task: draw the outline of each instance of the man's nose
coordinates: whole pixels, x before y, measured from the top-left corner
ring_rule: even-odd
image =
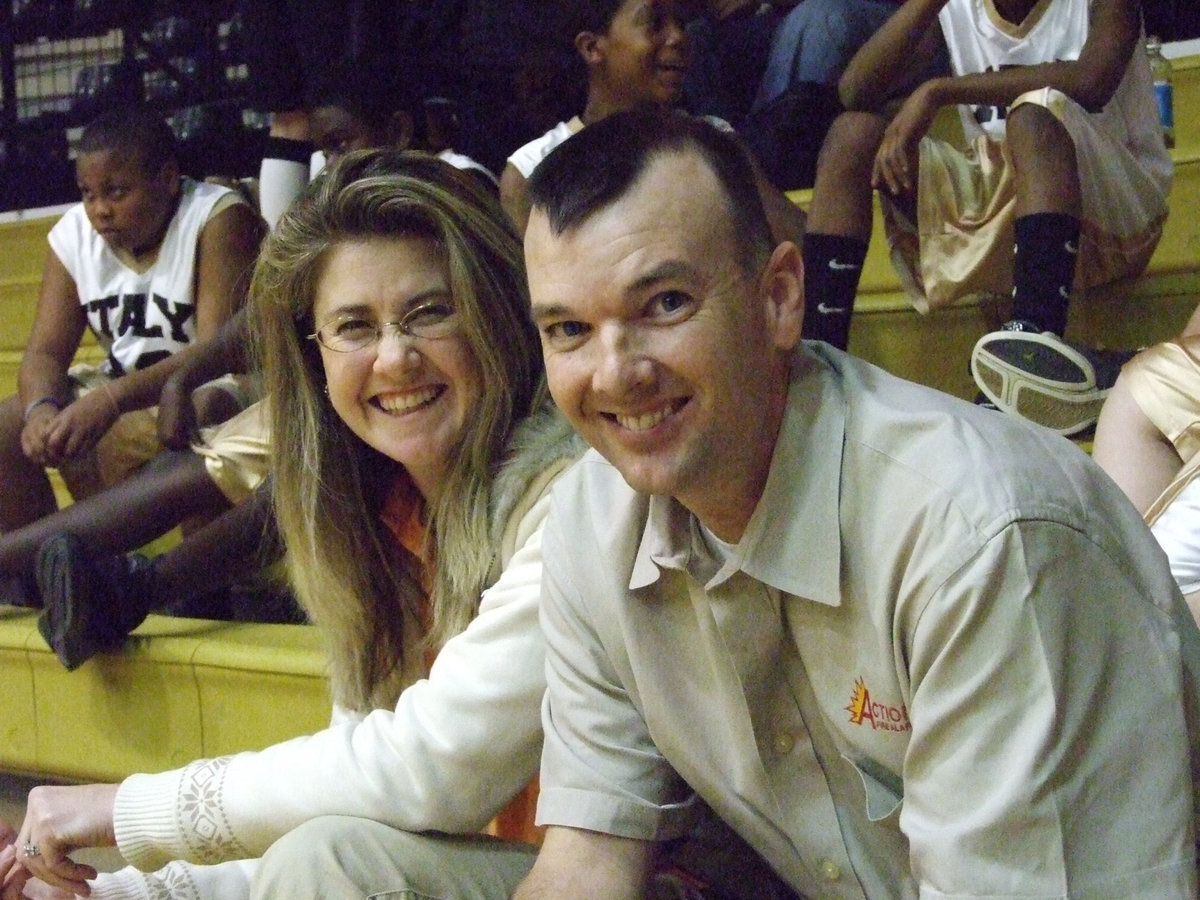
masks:
[[[598,357],[593,374],[593,388],[598,394],[614,397],[619,397],[634,387],[645,382],[650,376],[652,365],[636,337],[627,329],[621,326],[601,328],[600,339],[597,343]]]

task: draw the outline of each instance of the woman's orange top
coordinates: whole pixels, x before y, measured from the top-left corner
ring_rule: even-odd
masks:
[[[380,515],[382,521],[402,548],[411,553],[421,562],[420,579],[424,594],[417,615],[424,628],[428,629],[432,622],[432,610],[428,602],[428,595],[432,587],[432,562],[426,555],[426,529],[422,519],[424,508],[423,500],[410,479],[403,474],[396,481]],[[517,794],[487,827],[485,832],[504,839],[540,844],[545,830],[534,824],[539,783],[536,778]],[[432,666],[437,651],[429,650],[426,656],[426,667]]]

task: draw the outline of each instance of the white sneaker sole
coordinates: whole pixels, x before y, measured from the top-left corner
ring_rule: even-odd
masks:
[[[1025,418],[1065,436],[1077,434],[1094,425],[1108,392],[1097,388],[1094,367],[1084,356],[1054,336],[1024,332],[994,332],[980,338],[973,350],[971,358],[971,374],[982,393],[1002,411]],[[1077,371],[1079,377],[1070,381],[1040,376],[1027,371],[996,352],[1000,342],[1027,343],[1037,345],[1040,350],[1049,350]]]

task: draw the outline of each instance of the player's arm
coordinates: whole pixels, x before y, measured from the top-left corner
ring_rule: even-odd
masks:
[[[196,299],[196,339],[202,341],[213,337],[221,327],[244,304],[254,263],[265,231],[265,223],[248,206],[239,203],[225,209],[206,224],[197,242],[195,295]]]
[[[209,340],[189,346],[178,352],[175,370],[165,381],[158,398],[157,428],[159,440],[169,449],[185,449],[196,437],[198,417],[193,395],[198,388],[210,381],[230,373],[246,373],[249,368],[246,347],[248,340],[247,308],[243,305]]]
[[[527,180],[511,163],[507,163],[501,174],[500,183],[500,195],[501,205],[517,229],[518,234],[524,235],[530,213],[530,205],[527,188]]]
[[[18,382],[22,403],[26,406],[43,399],[53,400],[54,404],[45,404],[52,412],[55,406],[63,407],[73,398],[67,372],[87,325],[86,312],[81,305],[74,280],[56,254],[52,251],[46,255],[33,326],[19,369]]]
[[[67,372],[87,325],[86,312],[81,305],[74,280],[56,254],[50,250],[45,260],[33,326],[18,372],[18,389],[23,409],[27,410],[25,427],[22,432],[22,449],[29,459],[42,465],[57,465],[61,460],[59,454],[47,446],[50,430],[59,413],[73,402],[73,392]]]
[[[838,82],[839,98],[847,110],[881,111],[891,102],[912,92],[915,88],[922,73],[926,72],[936,58],[943,37],[937,15],[949,0],[906,0],[851,58]]]
[[[654,856],[654,843],[566,827],[550,827],[531,871],[514,895],[514,900],[543,900],[566,897],[590,900],[634,900],[643,896]]]

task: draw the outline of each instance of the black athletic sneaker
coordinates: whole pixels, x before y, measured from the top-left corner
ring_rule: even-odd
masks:
[[[94,557],[82,540],[74,534],[62,533],[46,541],[39,550],[36,565],[36,576],[44,607],[38,621],[39,631],[67,670],[74,670],[96,653],[120,648],[129,633],[146,618],[152,595],[153,567],[151,561],[139,554]]]
[[[11,606],[24,609],[41,609],[41,604],[37,596],[36,587],[31,578],[24,576],[0,576],[0,605]]]
[[[1134,351],[1102,351],[1067,342],[1051,332],[1044,332],[1031,322],[1016,319],[981,338],[974,347],[971,358],[971,373],[981,392],[1001,410],[1018,415],[1065,435],[1076,435],[1094,425],[1104,401],[1116,379],[1122,365],[1134,355]]]

